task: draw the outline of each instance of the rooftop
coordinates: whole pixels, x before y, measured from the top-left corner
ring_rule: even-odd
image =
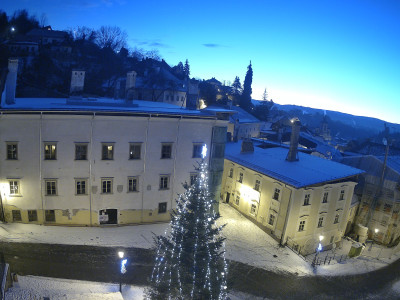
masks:
[[[310,155],[299,152],[298,154],[299,160],[292,162],[286,161],[286,157],[288,153],[288,149],[279,147],[263,149],[254,146],[254,152],[246,153],[241,153],[241,143],[227,143],[225,153],[225,158],[233,162],[275,179],[296,188],[300,188],[323,183],[327,183],[351,177],[363,173],[364,171],[342,164]]]
[[[131,102],[127,102],[124,100],[119,100],[107,98],[84,98],[80,99],[76,98],[15,98],[15,104],[2,104],[0,111],[7,112],[22,111],[35,112],[33,111],[50,112],[92,112],[115,113],[149,114],[162,115],[174,115],[190,117],[211,118],[216,118],[212,114],[206,111],[192,110],[179,107],[175,105],[160,102],[144,101],[135,100]]]
[[[240,123],[261,123],[261,121],[252,115],[241,108],[237,106],[232,106],[230,109],[237,112],[237,114],[231,116],[230,119],[231,122],[235,122],[237,121]]]

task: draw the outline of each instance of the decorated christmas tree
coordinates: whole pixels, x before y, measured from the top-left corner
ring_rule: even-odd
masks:
[[[194,184],[190,186],[185,186],[186,191],[177,198],[177,207],[172,212],[169,232],[163,236],[156,236],[157,254],[151,280],[151,287],[148,294],[152,299],[225,299],[227,295],[227,266],[224,254],[224,239],[220,234],[224,226],[217,226],[215,221],[219,218],[219,214],[215,212],[215,201],[209,191],[208,182],[208,169],[205,159],[207,148],[203,146],[203,158],[198,168],[199,174]]]

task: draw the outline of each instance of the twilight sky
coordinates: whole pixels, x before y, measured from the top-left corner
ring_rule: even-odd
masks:
[[[221,81],[232,82],[237,75],[243,82],[250,59],[253,66],[253,99],[261,99],[265,87],[271,99],[280,104],[293,104],[340,111],[353,114],[375,117],[400,124],[400,0],[313,0],[287,0],[213,1],[147,0],[143,1],[129,0],[3,0],[1,7],[9,16],[17,9],[25,9],[39,17],[44,13],[53,29],[61,30],[82,26],[98,29],[102,25],[117,25],[128,32],[130,46],[148,49],[157,48],[164,59],[172,66],[188,58],[191,68],[191,76],[207,79],[214,77]]]

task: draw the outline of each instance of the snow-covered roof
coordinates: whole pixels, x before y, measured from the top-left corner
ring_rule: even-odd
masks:
[[[296,188],[300,188],[313,185],[331,182],[350,177],[363,173],[364,171],[342,164],[303,153],[298,153],[299,160],[292,162],[286,160],[288,149],[279,147],[263,149],[254,146],[254,152],[241,153],[241,143],[227,143],[225,153],[225,158],[233,162],[275,179]]]
[[[241,108],[237,106],[233,106],[230,108],[238,113],[236,114],[231,116],[230,119],[231,122],[235,122],[237,121],[240,123],[261,123],[261,121],[252,115]]]
[[[97,112],[109,112],[128,113],[147,114],[170,115],[175,115],[192,117],[211,118],[215,118],[214,115],[206,111],[193,110],[166,103],[158,102],[134,100],[130,103],[123,100],[119,100],[107,98],[85,98],[81,99],[67,98],[15,98],[15,104],[10,105],[6,104],[2,104],[1,111],[61,111],[70,112],[74,111]]]
[[[340,161],[347,165],[352,166],[364,170],[368,174],[373,175],[379,178],[382,173],[383,164],[384,160],[384,156],[378,156],[378,157],[371,155],[345,157]],[[385,180],[390,180],[396,182],[400,182],[400,161],[399,163],[400,157],[398,156],[388,156],[387,163],[387,167],[385,171]]]

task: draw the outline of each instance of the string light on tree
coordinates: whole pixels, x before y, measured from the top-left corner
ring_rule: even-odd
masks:
[[[207,155],[207,146],[204,145],[202,151],[202,160],[198,168],[200,174],[193,185],[185,187],[186,191],[177,198],[177,206],[171,214],[170,231],[163,236],[156,236],[157,255],[151,279],[152,285],[148,292],[149,297],[155,299],[227,299],[227,265],[224,254],[224,238],[220,235],[224,225],[220,226],[216,224],[219,214],[215,212],[214,207],[215,202],[209,190],[208,181],[208,167],[205,159]]]

